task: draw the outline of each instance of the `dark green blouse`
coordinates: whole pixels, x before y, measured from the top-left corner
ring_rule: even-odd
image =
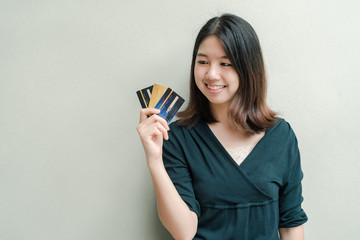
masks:
[[[276,123],[268,129],[263,137],[240,165],[234,161],[212,132],[206,123],[200,122],[191,130],[180,126],[175,122],[170,125],[169,140],[163,142],[163,158],[166,169],[179,194],[191,210],[198,215],[198,229],[194,239],[235,240],[274,240],[279,239],[278,227],[293,227],[301,225],[307,221],[307,216],[300,206],[303,200],[301,182],[303,176],[300,164],[300,156],[296,136],[288,123],[283,119],[277,119]]]

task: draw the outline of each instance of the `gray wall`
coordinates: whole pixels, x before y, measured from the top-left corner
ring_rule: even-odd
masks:
[[[356,0],[280,1],[239,0],[233,1],[170,1],[166,0],[146,1],[83,1],[79,0],[35,1],[0,0],[0,240],[53,240],[172,239],[159,222],[156,214],[153,187],[136,130],[140,106],[135,95],[136,90],[157,83],[171,87],[187,99],[190,57],[195,37],[201,25],[209,18],[224,12],[232,12],[248,20],[257,31],[263,48],[269,81],[268,98],[270,106],[291,123],[299,139],[304,173],[304,207],[310,219],[305,226],[307,239],[327,240],[357,239],[360,234],[360,160],[360,95],[360,17],[360,2]]]

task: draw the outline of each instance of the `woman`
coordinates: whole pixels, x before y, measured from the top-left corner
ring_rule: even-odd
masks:
[[[303,239],[303,223],[307,222],[307,217],[301,207],[302,197],[301,183],[302,175],[299,152],[296,137],[289,124],[283,119],[277,118],[274,112],[268,108],[265,101],[266,89],[266,81],[263,60],[259,41],[255,32],[248,22],[234,15],[226,14],[209,20],[200,31],[196,40],[193,53],[190,82],[190,99],[187,108],[177,116],[181,119],[168,126],[165,120],[156,115],[160,111],[155,109],[142,109],[140,115],[140,122],[137,128],[144,148],[148,165],[156,191],[158,214],[163,224],[175,239],[257,239]]]

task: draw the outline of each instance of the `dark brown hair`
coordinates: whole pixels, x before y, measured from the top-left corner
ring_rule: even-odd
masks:
[[[201,121],[208,123],[213,123],[217,122],[212,113],[207,99],[196,86],[194,72],[195,62],[200,44],[207,36],[215,36],[219,38],[228,57],[239,77],[239,88],[230,105],[228,115],[235,127],[248,134],[253,134],[263,131],[272,126],[275,120],[276,113],[269,109],[266,104],[266,78],[263,58],[259,41],[255,32],[251,25],[243,19],[237,16],[230,14],[224,14],[219,17],[215,17],[209,20],[201,29],[196,39],[193,51],[190,78],[190,96],[189,103],[186,109],[178,114],[179,120],[179,125],[185,126],[191,128]]]

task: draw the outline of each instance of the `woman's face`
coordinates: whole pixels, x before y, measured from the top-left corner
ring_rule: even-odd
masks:
[[[231,63],[223,48],[220,40],[215,36],[209,36],[202,41],[199,47],[195,63],[194,73],[196,85],[209,101],[211,106],[224,105],[228,106],[228,105],[235,95],[239,87],[239,77]]]

